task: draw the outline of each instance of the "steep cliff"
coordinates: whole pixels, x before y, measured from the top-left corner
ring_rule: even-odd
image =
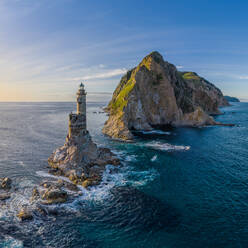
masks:
[[[157,52],[153,52],[145,57],[138,66],[127,72],[122,78],[113,95],[112,99],[106,109],[109,113],[109,117],[103,129],[103,133],[115,138],[127,140],[133,138],[131,130],[150,130],[156,126],[164,126],[168,125],[175,126],[195,126],[210,125],[217,124],[209,114],[220,114],[218,107],[228,105],[228,103],[219,89],[200,76],[193,72],[179,72],[175,66],[165,61],[161,55]]]

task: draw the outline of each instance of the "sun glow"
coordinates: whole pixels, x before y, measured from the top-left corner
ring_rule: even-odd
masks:
[[[16,84],[4,83],[0,83],[0,100],[1,102],[12,101],[26,101],[28,98],[31,102],[31,100],[34,100],[34,98],[32,99],[30,90],[25,87],[21,87]]]

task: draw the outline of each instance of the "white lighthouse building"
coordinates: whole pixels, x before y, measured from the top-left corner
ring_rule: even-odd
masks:
[[[84,85],[85,84],[81,83],[77,92],[77,113],[71,113],[69,116],[69,135],[68,133],[69,138],[73,138],[75,136],[84,135],[88,133],[87,129],[86,118],[86,94],[87,94],[85,90]]]
[[[78,90],[77,95],[77,114],[85,114],[86,117],[86,93],[84,88],[84,84],[82,83],[81,83]]]

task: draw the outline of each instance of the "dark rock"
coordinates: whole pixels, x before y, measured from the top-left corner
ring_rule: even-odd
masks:
[[[0,201],[2,201],[10,198],[11,196],[11,194],[9,193],[4,193],[0,192]]]
[[[77,186],[78,185],[72,184],[74,183],[70,183],[66,181],[59,179],[57,182],[57,184],[59,187],[63,187],[71,191],[77,192],[78,190],[79,192],[79,190]]]
[[[53,168],[49,170],[49,173],[55,176],[63,176],[64,175],[62,171],[57,168],[55,169]]]
[[[6,177],[1,179],[0,180],[0,188],[3,189],[7,190],[11,188],[11,186],[12,180],[10,178]]]
[[[32,195],[30,201],[32,202],[38,200],[40,198],[40,194],[37,187],[34,187],[32,193]]]
[[[33,218],[32,212],[26,207],[23,207],[19,212],[17,215],[18,218],[22,221],[28,220],[32,220]]]
[[[56,188],[49,188],[43,193],[42,198],[44,201],[41,203],[46,204],[55,204],[62,203],[66,202],[68,197],[67,192],[64,191],[60,189]]]

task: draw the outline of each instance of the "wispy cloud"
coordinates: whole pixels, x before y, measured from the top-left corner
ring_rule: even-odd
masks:
[[[185,67],[181,65],[176,65],[177,69],[181,69]]]
[[[240,76],[239,79],[244,80],[248,80],[248,75],[243,75],[245,76]]]
[[[112,77],[121,75],[127,72],[127,69],[123,68],[121,69],[116,69],[101,73],[90,75],[85,75],[87,76],[73,78],[74,81],[87,80],[97,79],[101,79],[112,78]]]

